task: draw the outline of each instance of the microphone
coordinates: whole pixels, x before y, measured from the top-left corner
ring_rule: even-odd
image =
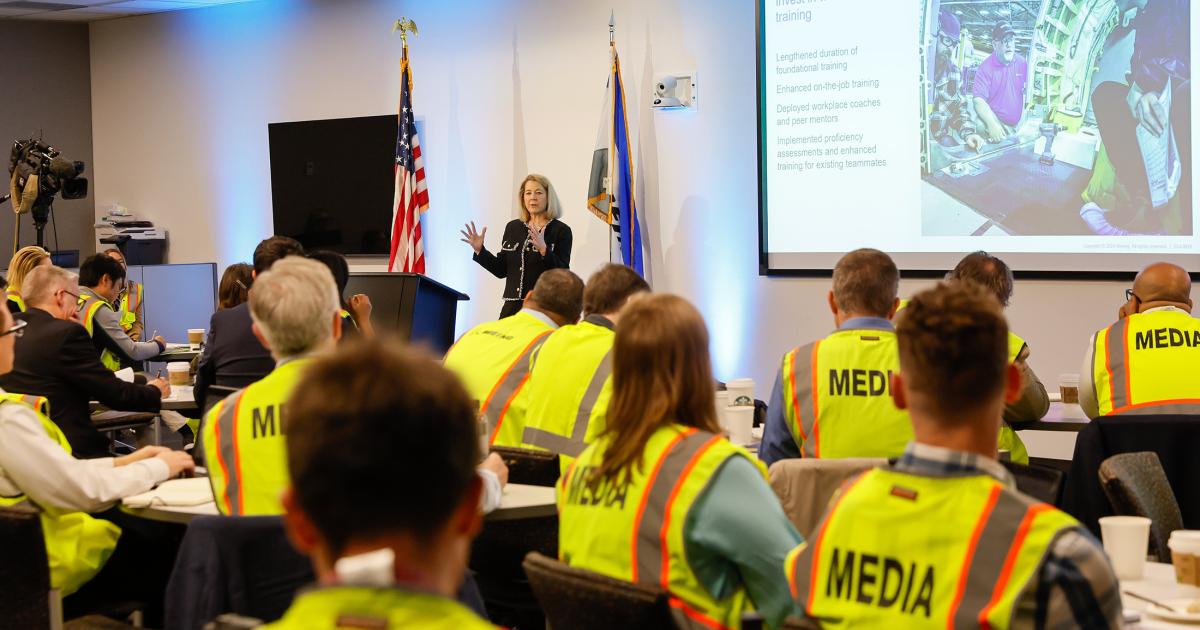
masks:
[[[75,177],[83,171],[84,166],[82,162],[74,162],[58,157],[52,158],[48,167],[49,173],[53,176],[62,179],[69,179]]]

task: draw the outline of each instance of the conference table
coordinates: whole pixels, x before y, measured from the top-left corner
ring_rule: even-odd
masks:
[[[1190,599],[1200,601],[1200,587],[1176,583],[1173,565],[1147,561],[1142,578],[1138,580],[1122,580],[1120,584],[1123,608],[1127,614],[1132,612],[1140,614],[1140,621],[1129,624],[1128,628],[1163,629],[1188,628],[1197,629],[1196,622],[1186,623],[1167,620],[1146,612],[1154,606],[1148,603],[1126,595],[1127,591],[1166,603],[1170,600]]]
[[[149,492],[129,497],[122,501],[121,510],[131,515],[155,521],[185,525],[198,516],[220,515],[215,503],[211,496],[211,488],[205,478],[167,480]],[[500,506],[484,517],[486,521],[507,521],[552,516],[557,513],[554,488],[519,484],[507,484],[504,489]],[[160,496],[171,495],[173,490],[180,490],[192,505],[164,505]],[[197,493],[207,487],[207,501],[198,501]]]

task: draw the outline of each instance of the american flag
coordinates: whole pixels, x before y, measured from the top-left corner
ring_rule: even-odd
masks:
[[[403,50],[401,64],[401,90],[396,151],[394,209],[389,264],[389,272],[425,273],[425,261],[420,218],[428,209],[428,197],[423,159],[412,109],[412,81],[408,58],[407,45]]]

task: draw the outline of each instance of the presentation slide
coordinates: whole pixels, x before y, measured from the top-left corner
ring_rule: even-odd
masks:
[[[762,261],[766,272],[830,269],[842,253],[862,246],[891,252],[903,270],[950,269],[964,253],[982,249],[1005,258],[1015,270],[1067,273],[1133,271],[1152,261],[1169,260],[1200,272],[1200,242],[1193,203],[1191,75],[1193,19],[1187,0],[758,0],[758,40],[760,223]]]

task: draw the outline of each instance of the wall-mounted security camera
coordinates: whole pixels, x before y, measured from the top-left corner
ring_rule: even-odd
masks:
[[[660,77],[654,85],[654,92],[651,99],[651,109],[696,109],[698,102],[697,77],[695,72],[684,75],[665,75]]]

